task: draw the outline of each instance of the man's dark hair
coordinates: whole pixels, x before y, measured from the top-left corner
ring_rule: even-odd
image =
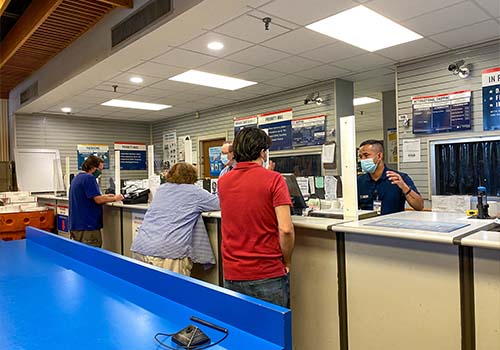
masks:
[[[82,170],[86,172],[90,171],[93,168],[98,168],[99,166],[99,164],[104,163],[104,160],[102,158],[92,155],[90,155],[84,162],[82,165]]]
[[[373,145],[379,147],[381,153],[384,153],[384,145],[382,140],[375,140],[371,139],[369,140],[364,141],[359,145],[359,149],[360,148],[366,145]]]
[[[237,162],[253,161],[259,158],[261,150],[267,150],[271,146],[272,142],[271,138],[262,130],[258,128],[254,127],[246,127],[239,131],[233,142],[234,159],[235,158]]]

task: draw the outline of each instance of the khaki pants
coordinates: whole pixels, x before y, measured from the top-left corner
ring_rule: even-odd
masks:
[[[140,261],[159,267],[181,274],[188,276],[190,276],[193,265],[191,258],[187,257],[180,259],[172,259],[149,256],[143,255],[135,252],[131,252],[133,253],[133,258]]]
[[[70,239],[89,245],[101,248],[102,244],[102,239],[101,230],[94,230],[92,231],[70,231]]]

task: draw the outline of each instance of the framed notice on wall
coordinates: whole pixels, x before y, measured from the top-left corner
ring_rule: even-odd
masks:
[[[482,88],[483,110],[483,130],[500,130],[500,67],[489,69],[482,71]]]
[[[412,97],[413,123],[413,133],[436,133],[466,130],[471,130],[471,90],[464,90],[455,92],[428,96]]]

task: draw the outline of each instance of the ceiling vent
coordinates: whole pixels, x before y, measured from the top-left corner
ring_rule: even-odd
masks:
[[[20,93],[20,103],[23,104],[32,98],[37,97],[38,95],[38,81],[36,81],[26,89]]]
[[[168,14],[172,9],[172,0],[152,0],[144,6],[111,29],[112,33],[112,47],[117,45],[134,34],[147,27],[160,18]]]

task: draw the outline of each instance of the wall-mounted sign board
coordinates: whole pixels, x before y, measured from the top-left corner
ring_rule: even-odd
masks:
[[[413,123],[413,133],[436,133],[467,130],[471,129],[471,90],[463,90],[463,91],[427,96],[412,97]]]
[[[483,109],[483,130],[500,130],[500,67],[489,69],[482,71],[482,87]]]

